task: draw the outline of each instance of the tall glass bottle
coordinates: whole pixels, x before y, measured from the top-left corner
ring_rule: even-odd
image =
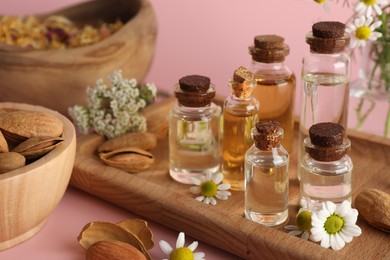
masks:
[[[302,75],[303,86],[301,100],[299,135],[298,161],[301,161],[304,154],[303,141],[308,135],[308,129],[314,124],[322,122],[330,122],[337,123],[347,129],[348,102],[349,98],[350,68],[350,58],[345,49],[349,43],[351,37],[345,32],[345,24],[338,22],[318,22],[312,26],[312,32],[308,33],[306,37],[306,41],[310,46],[310,53],[305,56],[303,60]],[[298,180],[300,177],[302,168],[298,165]]]
[[[223,158],[222,163],[222,171],[224,175],[224,183],[231,183],[231,189],[236,190],[244,190],[244,168],[245,162],[244,158],[246,152],[253,143],[253,139],[251,137],[251,130],[257,121],[257,115],[259,107],[258,101],[251,96],[252,92],[256,86],[256,82],[252,73],[241,66],[235,72],[233,78],[229,83],[232,94],[224,101],[223,124],[223,133],[222,154]]]
[[[283,130],[279,125],[277,121],[260,121],[252,130],[252,136],[255,143],[247,152],[245,156],[245,214],[246,218],[267,226],[274,226],[282,223],[288,218],[288,201],[289,179],[288,169],[289,157],[287,152],[280,142],[283,137]]]
[[[347,154],[351,147],[351,143],[349,139],[344,137],[344,129],[341,125],[334,123],[326,122],[313,125],[309,130],[309,137],[305,138],[304,143],[306,154],[301,161],[302,171],[300,185],[300,202],[302,206],[313,208],[316,206],[320,206],[321,202],[330,201],[340,204],[344,200],[351,202],[352,190],[352,172],[353,166],[351,158]]]
[[[283,145],[290,154],[292,152],[294,132],[294,107],[295,99],[296,79],[294,74],[284,63],[286,57],[289,53],[289,48],[284,42],[284,38],[277,35],[259,35],[254,38],[254,46],[249,47],[249,51],[252,57],[252,64],[250,69],[255,75],[257,82],[257,86],[252,95],[260,102],[261,108],[259,111],[259,120],[275,120],[279,122],[285,133],[282,142]]]
[[[178,84],[176,84],[174,93],[179,103],[174,106],[170,114],[169,137],[169,164],[170,176],[176,181],[187,184],[191,184],[190,178],[209,173],[216,173],[219,169],[220,160],[219,149],[219,137],[220,131],[219,126],[221,109],[211,101],[215,95],[214,85],[210,83],[210,78],[197,75],[190,75],[180,79]]]

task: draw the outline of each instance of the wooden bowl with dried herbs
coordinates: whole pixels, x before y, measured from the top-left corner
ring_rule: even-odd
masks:
[[[94,84],[97,78],[105,78],[114,70],[121,69],[126,78],[135,78],[141,83],[149,68],[154,53],[157,29],[157,25],[153,8],[148,0],[122,0],[102,1],[90,1],[48,14],[24,17],[0,17],[0,93],[0,101],[28,103],[40,105],[57,111],[63,114],[67,114],[67,109],[76,104],[85,104],[86,98],[86,87]]]

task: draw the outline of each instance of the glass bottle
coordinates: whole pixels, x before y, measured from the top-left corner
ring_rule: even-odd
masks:
[[[295,74],[284,64],[285,58],[289,53],[289,48],[284,42],[284,38],[277,35],[259,35],[254,38],[254,46],[249,47],[249,51],[252,57],[252,64],[250,69],[255,75],[257,82],[257,86],[252,95],[260,102],[261,108],[259,111],[259,120],[274,120],[279,122],[284,131],[284,136],[282,144],[290,154],[293,148],[294,126],[294,110],[296,81]]]
[[[352,187],[351,183],[353,166],[351,158],[347,154],[351,147],[351,143],[349,139],[344,137],[344,128],[338,124],[329,122],[314,124],[309,130],[309,137],[305,138],[304,142],[304,146],[306,153],[301,162],[302,172],[300,184],[300,202],[302,206],[311,207],[319,206],[321,202],[327,201],[331,201],[335,203],[340,203],[345,200],[351,201]]]
[[[312,31],[306,35],[306,41],[310,46],[310,53],[305,56],[303,60],[302,75],[303,86],[301,100],[298,152],[298,163],[304,155],[303,141],[308,135],[308,129],[314,124],[322,122],[331,122],[338,123],[346,129],[347,124],[349,93],[350,73],[350,56],[345,52],[350,40],[350,36],[345,32],[345,24],[338,22],[320,22],[312,25]],[[298,179],[300,179],[301,171],[301,167],[298,166]]]
[[[223,131],[222,154],[223,158],[222,163],[222,171],[224,175],[224,183],[231,183],[231,190],[244,190],[244,184],[245,180],[244,176],[245,154],[253,143],[253,139],[251,137],[251,129],[257,121],[257,115],[259,107],[258,101],[251,96],[252,92],[256,86],[256,82],[252,73],[248,71],[245,68],[241,67],[236,70],[232,80],[229,83],[232,94],[224,101],[223,118]],[[239,76],[240,75],[245,75],[247,79]]]
[[[191,184],[190,178],[199,176],[201,174],[216,173],[219,169],[220,160],[219,149],[219,137],[220,131],[219,127],[221,108],[210,101],[215,97],[215,88],[208,77],[196,75],[190,75],[181,78],[175,86],[174,93],[178,102],[172,109],[169,116],[169,166],[170,176],[176,181],[187,184]]]
[[[252,136],[255,143],[247,152],[245,156],[245,214],[246,218],[267,226],[274,226],[282,223],[288,218],[288,204],[289,176],[288,171],[289,157],[287,152],[280,142],[283,136],[283,130],[276,121],[260,121],[252,130]]]

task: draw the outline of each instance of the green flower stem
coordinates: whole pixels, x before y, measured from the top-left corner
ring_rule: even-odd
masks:
[[[389,137],[390,123],[390,99],[389,97],[388,104],[389,108],[388,108],[386,120],[385,127],[384,135],[385,137]]]
[[[372,111],[375,107],[375,103],[373,100],[369,99],[370,105],[368,109],[364,112],[362,111],[363,107],[364,104],[367,99],[363,98],[361,98],[357,107],[355,110],[358,121],[356,127],[354,128],[359,129],[360,129],[368,116]]]

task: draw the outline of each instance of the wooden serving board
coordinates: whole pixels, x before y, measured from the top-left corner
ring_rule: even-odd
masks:
[[[348,244],[340,251],[322,248],[319,244],[301,239],[286,233],[283,226],[293,223],[298,209],[299,183],[296,177],[296,153],[291,155],[290,165],[289,220],[279,227],[266,227],[248,220],[243,216],[244,198],[244,192],[232,192],[232,196],[226,201],[218,201],[216,206],[207,205],[194,199],[194,195],[189,192],[189,185],[180,184],[172,180],[168,173],[168,142],[167,138],[159,140],[158,147],[152,152],[156,158],[156,163],[151,169],[135,174],[130,174],[103,164],[97,157],[96,147],[105,140],[101,136],[90,134],[82,137],[78,140],[75,164],[71,180],[71,185],[153,221],[179,231],[183,231],[195,238],[246,259],[282,259],[286,258],[303,259],[390,259],[390,234],[371,227],[359,216],[358,223],[362,230],[362,235],[353,239],[352,243]],[[350,130],[349,135],[352,142],[352,150],[350,154],[354,163],[353,180],[353,199],[362,188],[376,188],[390,193],[390,141],[383,138],[359,134]],[[297,148],[297,131],[295,144]]]

